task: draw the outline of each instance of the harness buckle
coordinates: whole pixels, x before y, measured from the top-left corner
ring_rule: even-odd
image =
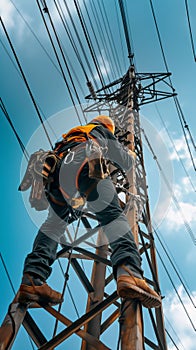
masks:
[[[75,153],[75,152],[70,150],[69,148],[68,151],[68,152],[66,156],[65,157],[63,162],[65,163],[63,164],[69,164],[73,161]]]

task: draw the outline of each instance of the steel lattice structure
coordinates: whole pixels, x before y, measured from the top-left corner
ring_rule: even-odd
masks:
[[[151,349],[167,350],[162,308],[143,310],[138,302],[130,300],[120,300],[116,291],[112,273],[107,273],[107,266],[111,268],[111,263],[109,258],[110,250],[106,239],[103,235],[100,228],[92,214],[84,211],[80,219],[77,237],[74,241],[68,227],[67,232],[69,239],[62,245],[62,249],[58,252],[57,259],[67,259],[78,277],[86,292],[87,300],[83,315],[74,321],[70,319],[63,313],[58,311],[52,307],[40,305],[63,325],[63,329],[50,339],[46,338],[36,323],[28,310],[28,305],[11,304],[7,314],[0,330],[1,350],[11,349],[19,328],[22,324],[39,350],[53,349],[70,337],[75,334],[82,339],[81,350],[110,349],[102,340],[102,335],[118,318],[120,322],[120,332],[119,345],[122,350],[142,350],[146,346]],[[148,282],[156,291],[160,292],[156,259],[155,246],[151,221],[143,153],[139,111],[139,106],[144,104],[173,96],[175,91],[167,92],[155,89],[157,84],[169,85],[167,81],[168,74],[155,73],[151,74],[147,73],[137,74],[132,65],[125,76],[102,89],[95,92],[94,97],[95,101],[86,109],[85,114],[94,112],[107,113],[112,117],[116,125],[116,136],[123,145],[136,153],[136,162],[128,179],[119,170],[111,166],[111,174],[119,194],[124,193],[124,201],[121,201],[132,229],[135,239],[144,262],[148,267],[145,276]],[[87,274],[80,262],[83,260],[91,262],[91,267]],[[152,335],[145,335],[145,322],[151,323]],[[91,237],[95,237],[97,241],[92,242]],[[107,316],[102,314],[107,308]],[[88,100],[93,96],[87,96]]]

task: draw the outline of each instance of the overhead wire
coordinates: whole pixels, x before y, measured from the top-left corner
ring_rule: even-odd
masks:
[[[26,158],[27,162],[29,159],[29,155],[25,147],[25,146],[22,141],[14,126],[8,113],[4,103],[1,97],[0,100],[0,107],[5,116],[11,127],[13,131],[20,146],[25,158]]]
[[[168,129],[165,122],[164,121],[163,117],[162,117],[160,112],[156,104],[155,103],[155,108],[160,119],[168,136],[173,147],[178,158],[178,159],[182,166],[187,177],[194,192],[196,192],[196,189],[188,172],[187,171],[176,147],[173,139],[172,138]]]
[[[188,0],[185,0],[185,5],[187,18],[189,30],[191,44],[194,60],[196,63],[196,54],[195,47],[194,43],[192,30],[191,25],[189,10],[188,4]]]
[[[93,61],[99,78],[101,83],[102,87],[105,85],[104,78],[100,68],[98,62],[94,49],[87,27],[85,22],[84,17],[82,13],[81,8],[78,1],[76,0],[74,0],[74,4],[79,18],[86,41]]]
[[[67,12],[69,17],[72,24],[72,26],[76,35],[79,45],[83,54],[88,68],[90,73],[95,86],[98,90],[98,85],[96,80],[90,63],[86,52],[81,39],[77,28],[72,16],[72,15],[68,6],[65,0],[63,0]]]
[[[188,133],[192,144],[194,149],[195,150],[196,150],[196,146],[191,133],[188,125],[185,119],[184,114],[181,107],[178,99],[177,96],[173,96],[174,101],[178,116],[184,135],[188,150],[193,166],[194,170],[196,170],[196,167],[193,158],[191,150],[189,144],[187,136],[185,132],[186,129]],[[163,59],[167,73],[169,73],[169,69],[164,50],[161,37],[160,32],[158,25],[152,0],[149,0],[151,10],[155,25],[159,43],[161,50],[163,58]],[[169,80],[171,87],[174,93],[175,90],[172,83],[171,77],[169,75]],[[184,122],[184,126],[183,124]]]
[[[108,17],[106,9],[103,0],[100,1],[102,2],[98,1],[98,6],[100,10],[100,12],[102,16],[103,21],[105,30],[107,34],[107,37],[109,42],[112,55],[113,59],[114,58],[115,65],[119,76],[121,76],[123,75],[123,71],[122,73],[120,62],[117,51],[116,46],[112,32],[110,23]],[[102,10],[103,7],[103,12]]]
[[[16,295],[16,291],[15,289],[10,275],[6,264],[1,252],[0,253],[0,259],[4,268],[5,272],[9,282],[14,295],[14,296]],[[28,333],[28,338],[30,343],[33,350],[35,350],[35,348],[31,338],[29,334]]]
[[[99,43],[95,29],[93,25],[89,11],[87,6],[86,5],[85,0],[83,0],[83,4],[89,21],[91,30],[92,30],[97,47],[98,48],[99,54],[101,58],[101,62],[103,65],[105,71],[106,77],[107,75],[108,82],[110,82],[110,80],[107,67],[106,66],[105,60],[103,56],[102,50]]]
[[[179,343],[180,343],[184,350],[185,350],[185,348],[177,334],[170,322],[166,316],[165,314],[164,316],[165,318],[170,327],[175,335]],[[167,329],[165,329],[166,332],[169,336],[170,337],[169,333]],[[172,340],[171,337],[170,339]]]
[[[5,26],[1,17],[0,16],[0,21],[5,34],[8,41],[13,54],[17,63],[19,69],[22,76],[27,89],[30,96],[33,104],[37,113],[39,119],[44,130],[46,136],[51,147],[52,149],[53,147],[53,146],[49,135],[45,125],[43,119],[41,115],[38,107],[32,92],[25,75],[15,50],[12,43]]]
[[[173,193],[173,191],[169,182],[164,172],[156,155],[146,134],[144,130],[145,129],[141,129],[142,132],[149,148],[153,156],[153,158],[155,161],[166,185],[171,194],[171,196],[176,207],[179,212],[180,212],[181,216],[182,219],[187,232],[190,236],[191,239],[195,246],[196,244],[196,238],[188,222],[185,217],[180,205],[176,197]]]
[[[163,237],[161,240],[160,235],[160,231],[159,231],[153,227],[153,230],[159,242],[171,265],[183,287],[194,308],[196,308],[196,306],[189,290],[188,289],[188,288],[183,280],[182,274],[176,266],[176,262],[175,264],[172,260],[173,256],[172,258],[170,257],[171,253],[169,255],[169,251],[168,247],[165,247],[166,243],[164,242],[163,244]]]
[[[172,337],[168,331],[167,330],[166,328],[165,331],[168,336],[177,350],[180,350],[176,343],[174,341]]]
[[[189,320],[192,327],[193,327],[194,331],[196,331],[196,328],[192,319],[190,316],[189,312],[188,312],[186,307],[185,306],[183,301],[175,285],[165,264],[161,255],[157,249],[156,250],[157,254],[163,266],[170,281],[175,291],[182,306]]]
[[[45,53],[51,62],[52,64],[60,75],[62,78],[62,74],[58,67],[54,61],[51,56],[46,49],[38,37],[35,32],[29,24],[27,20],[24,17],[21,12],[13,2],[12,0],[10,0],[10,1],[15,8],[18,13],[30,31],[31,33],[39,44],[42,49]],[[84,96],[84,92],[79,80],[70,60],[68,56],[66,56],[66,58],[71,68],[79,86],[79,87],[83,94]]]
[[[71,266],[71,260],[73,252],[73,247],[69,250],[68,262],[66,270],[64,274],[64,278],[65,278],[63,287],[61,295],[62,295],[63,298],[68,284],[69,274],[69,270]],[[72,225],[74,232],[74,240],[73,240],[74,242],[77,238],[79,228],[81,219],[81,216],[78,220],[76,229],[74,231],[74,227],[72,223]],[[55,337],[58,325],[58,319],[56,319],[56,320],[53,333],[53,337]],[[58,305],[58,312],[60,312],[61,311],[62,303]]]
[[[78,51],[77,46],[74,41],[74,39],[70,29],[65,15],[59,0],[54,0],[54,3],[57,11],[61,20],[64,30],[65,30],[68,37],[71,45],[75,53],[77,59],[85,76],[86,82],[90,81],[89,80],[86,70],[82,61],[81,56]],[[82,94],[85,95],[85,93]],[[67,58],[68,60],[68,55]]]
[[[12,58],[6,47],[0,38],[0,41],[5,51],[13,65],[22,81],[23,81],[23,78],[21,73],[16,64]],[[43,119],[44,117],[46,123],[55,137],[56,138],[57,138],[57,134],[56,136],[55,132],[50,123],[46,117],[43,111],[37,101],[36,102],[36,103],[43,116]]]
[[[127,67],[126,66],[125,52],[123,42],[122,36],[120,23],[119,12],[117,8],[117,5],[115,0],[115,9],[117,21],[118,25],[117,25],[119,33],[121,48],[122,55],[123,59],[124,69],[125,71]]]
[[[95,6],[95,3],[90,1],[88,4],[91,9],[92,14],[97,28],[97,33],[98,31],[100,41],[102,46],[103,47],[105,56],[110,68],[111,75],[113,80],[117,79],[116,78],[117,73],[114,66],[113,67],[113,62],[112,58],[111,53],[107,46],[107,42],[104,31],[103,32],[102,22],[97,12],[97,10]]]
[[[124,31],[126,42],[128,54],[128,57],[130,61],[131,66],[132,65],[134,65],[134,56],[131,45],[129,32],[128,28],[126,15],[124,6],[123,1],[124,0],[118,0],[119,5],[120,9],[121,16],[123,24]]]
[[[117,63],[116,57],[115,53],[113,49],[113,45],[110,39],[110,35],[109,30],[108,30],[106,21],[107,19],[105,21],[105,16],[102,10],[102,8],[99,1],[97,3],[98,9],[94,4],[94,8],[96,12],[98,18],[101,31],[102,34],[104,38],[105,44],[105,48],[108,52],[110,62],[115,72],[115,75],[118,76],[120,75],[120,71],[119,66]],[[99,13],[98,11],[99,9]],[[101,17],[101,21],[100,19]]]
[[[65,84],[68,90],[70,98],[72,102],[78,119],[80,123],[81,124],[83,123],[82,122],[77,108],[74,99],[70,88],[66,77],[61,63],[59,57],[58,53],[51,35],[47,24],[42,12],[39,2],[39,0],[36,0],[38,6],[40,11],[41,16],[43,21],[50,40],[52,46],[57,60],[64,79]],[[42,3],[44,7],[43,10],[48,15],[49,21],[53,31],[59,48],[65,65],[71,82],[75,93],[78,100],[79,101],[80,101],[71,73],[67,63],[65,57],[60,41],[59,37],[57,33],[51,16],[45,0],[41,0]],[[80,102],[79,103],[81,109],[81,105]]]

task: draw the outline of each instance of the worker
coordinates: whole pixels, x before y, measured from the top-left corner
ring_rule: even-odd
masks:
[[[132,168],[134,160],[134,153],[127,152],[118,141],[114,135],[115,128],[113,120],[107,116],[97,116],[86,125],[73,128],[67,133],[63,135],[63,140],[55,145],[55,152],[62,159],[47,190],[47,199],[49,203],[49,212],[47,218],[40,228],[34,242],[32,251],[25,259],[23,275],[18,295],[18,301],[22,303],[29,303],[34,302],[54,305],[62,302],[63,298],[61,294],[50,287],[46,282],[51,272],[51,266],[55,260],[58,245],[61,241],[67,225],[75,220],[74,211],[77,201],[79,202],[85,200],[88,210],[94,214],[108,240],[112,251],[111,259],[114,277],[117,282],[117,291],[120,297],[125,298],[138,299],[146,308],[159,307],[161,303],[161,297],[152,289],[148,285],[143,278],[143,271],[141,267],[141,260],[130,226],[120,205],[117,193],[109,174],[105,160],[109,160],[127,173]],[[91,157],[93,148],[97,156]],[[79,196],[75,196],[76,190]],[[99,153],[101,149],[103,154]]]

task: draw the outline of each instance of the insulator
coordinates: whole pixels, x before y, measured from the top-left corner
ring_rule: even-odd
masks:
[[[87,85],[89,89],[90,94],[95,101],[97,98],[97,96],[93,86],[91,82],[89,81],[87,81]]]

